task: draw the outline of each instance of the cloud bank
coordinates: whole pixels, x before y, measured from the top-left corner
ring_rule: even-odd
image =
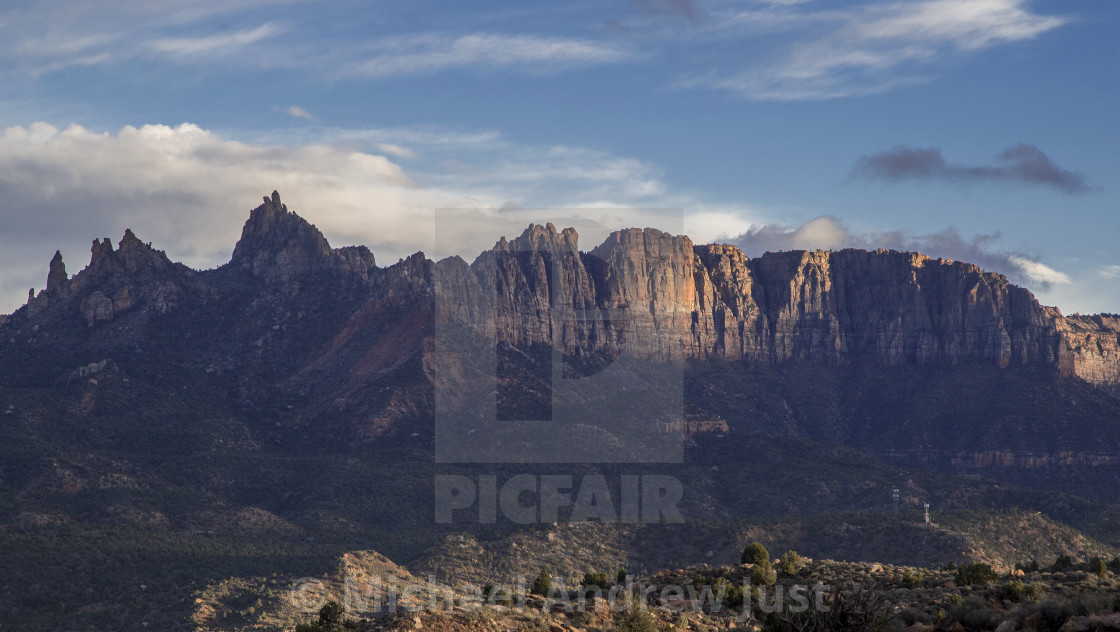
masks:
[[[962,237],[956,229],[951,227],[940,232],[926,235],[914,235],[904,231],[893,231],[877,233],[859,233],[851,230],[843,221],[831,216],[822,216],[795,227],[772,224],[751,227],[748,231],[730,239],[729,243],[740,246],[749,256],[757,256],[767,251],[857,248],[866,249],[881,248],[908,251],[917,251],[932,257],[965,261],[979,265],[983,270],[1002,273],[1013,282],[1044,291],[1056,284],[1070,284],[1071,278],[1025,254],[1005,251],[999,248],[999,234],[977,235],[968,238]]]
[[[560,221],[577,227],[585,244],[596,245],[610,230],[633,225],[654,225],[643,207],[669,208],[660,229],[684,232],[682,208],[701,209],[692,226],[716,234],[714,227],[735,226],[746,213],[742,208],[715,208],[667,191],[658,169],[641,161],[584,147],[519,145],[495,133],[467,133],[417,129],[330,130],[307,127],[303,142],[236,141],[193,125],[125,127],[114,133],[97,133],[75,125],[61,129],[43,122],[0,131],[0,225],[4,226],[0,255],[0,313],[9,313],[25,301],[29,287],[43,288],[50,255],[60,248],[72,275],[87,264],[91,239],[105,237],[118,239],[126,227],[175,259],[196,268],[214,267],[227,261],[250,209],[275,188],[280,191],[289,207],[317,225],[334,245],[363,244],[371,248],[383,266],[419,250],[436,257],[459,254],[471,259],[502,235],[517,236],[529,222]],[[470,209],[469,220],[441,223],[437,241],[436,209]],[[405,158],[413,168],[407,173],[396,161]]]
[[[1059,166],[1034,145],[1018,144],[1001,151],[994,165],[971,165],[953,164],[946,161],[939,150],[934,148],[915,148],[899,145],[887,151],[862,157],[856,163],[851,172],[852,177],[889,182],[909,180],[935,180],[955,182],[1014,182],[1051,187],[1067,194],[1083,194],[1091,188],[1083,176]]]

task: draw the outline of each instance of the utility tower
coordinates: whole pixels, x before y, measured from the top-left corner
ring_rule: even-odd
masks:
[[[900,491],[897,487],[892,490],[893,509],[893,513],[897,516],[899,512],[900,498]]]
[[[930,525],[931,523],[929,512],[929,502],[924,503],[924,511],[925,509],[924,521],[926,525]]]

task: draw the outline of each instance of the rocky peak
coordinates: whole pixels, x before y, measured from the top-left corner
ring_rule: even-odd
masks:
[[[91,266],[96,265],[105,260],[113,253],[113,248],[111,240],[107,237],[101,240],[93,239],[91,249]]]
[[[530,224],[520,236],[508,244],[507,251],[518,252],[538,252],[545,251],[555,253],[578,253],[578,235],[574,228],[565,228],[562,232],[558,232],[554,224],[548,223],[542,226],[538,224]],[[505,239],[503,238],[499,244],[505,244]]]
[[[287,281],[306,273],[329,269],[332,251],[328,242],[317,228],[295,213],[288,211],[286,205],[282,203],[278,192],[274,191],[270,197],[264,197],[261,205],[251,211],[250,216],[243,228],[242,235],[235,248],[232,259],[233,264],[251,272],[254,276],[268,280]]]
[[[64,291],[69,282],[69,279],[61,253],[57,250],[50,262],[47,283],[47,292],[54,294]]]

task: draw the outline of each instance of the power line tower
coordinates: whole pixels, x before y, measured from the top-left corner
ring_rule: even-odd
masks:
[[[898,488],[894,488],[892,491],[893,511],[894,515],[898,515],[899,511],[900,499],[900,491]]]
[[[924,511],[925,509],[924,521],[926,525],[930,525],[931,523],[929,512],[929,502],[924,503]]]

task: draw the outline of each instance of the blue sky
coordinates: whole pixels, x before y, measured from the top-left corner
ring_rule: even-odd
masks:
[[[433,208],[476,207],[504,232],[527,218],[590,221],[581,244],[589,250],[606,229],[654,223],[708,240],[738,242],[752,255],[779,248],[897,247],[974,261],[1033,289],[1043,302],[1071,312],[1120,312],[1119,176],[1120,8],[1114,1],[938,0],[839,2],[824,0],[652,0],[546,3],[173,1],[15,2],[0,7],[0,312],[12,311],[45,282],[47,261],[60,248],[72,274],[85,265],[93,237],[119,238],[126,226],[188,265],[210,268],[227,260],[249,209],[274,188],[337,245],[367,243],[384,264],[420,249],[439,256],[456,249],[469,257],[498,237],[493,231],[438,225]],[[645,214],[641,208],[681,209],[676,220]]]

